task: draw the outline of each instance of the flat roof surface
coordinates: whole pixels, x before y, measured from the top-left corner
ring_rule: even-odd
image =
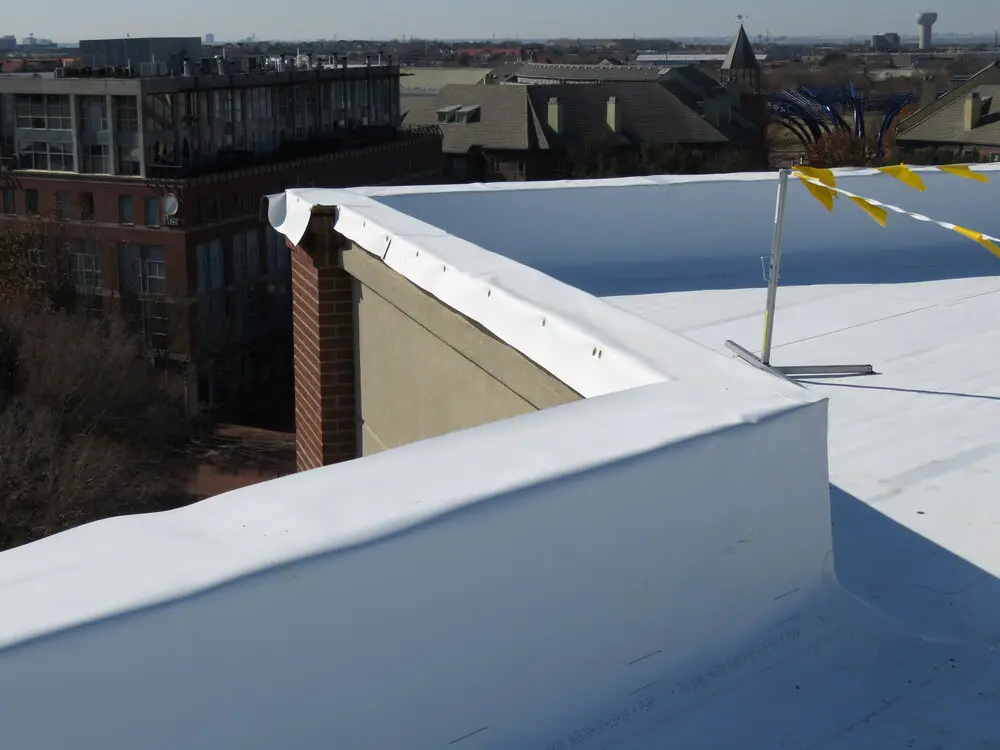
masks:
[[[870,750],[935,747],[982,750],[1000,740],[1000,513],[997,499],[999,388],[994,370],[1000,308],[1000,261],[965,236],[925,221],[892,214],[884,229],[845,199],[829,214],[795,181],[789,195],[774,358],[779,365],[872,363],[878,375],[793,383],[750,366],[723,349],[726,338],[757,349],[765,294],[762,265],[771,243],[775,174],[552,183],[290,191],[270,201],[269,220],[294,244],[312,221],[326,221],[393,270],[521,352],[586,397],[580,401],[231,493],[169,513],[104,520],[2,554],[0,637],[9,715],[22,737],[33,736],[55,693],[89,737],[134,731],[167,747],[191,727],[174,721],[175,708],[206,719],[224,747],[249,747],[263,729],[299,732],[296,747],[312,747],[320,731],[355,732],[329,713],[331,704],[372,719],[358,736],[399,738],[417,726],[416,747],[498,748],[529,736],[548,749],[772,748]],[[871,169],[840,172],[837,183],[862,195],[997,236],[1000,168],[987,168],[988,184],[925,169],[923,193]],[[66,721],[44,727],[54,749],[76,730]],[[90,678],[120,698],[97,707],[101,694],[84,688]],[[448,690],[425,690],[428,673],[450,682]],[[159,734],[142,723],[142,714],[164,722]],[[407,577],[419,562],[425,580]],[[118,718],[123,697],[134,712]]]
[[[830,399],[829,452],[834,553],[845,600],[820,618],[832,624],[823,645],[787,658],[723,695],[706,693],[657,727],[621,747],[644,750],[679,742],[685,747],[905,748],[938,741],[943,748],[978,748],[1000,738],[1000,667],[995,649],[1000,640],[1000,392],[995,355],[1000,341],[1000,261],[972,241],[929,223],[891,214],[885,229],[844,200],[829,214],[793,180],[786,219],[785,254],[777,302],[773,361],[780,365],[873,364],[875,376],[800,381],[811,395]],[[766,292],[762,266],[770,248],[775,191],[774,174],[664,177],[586,182],[363,191],[366,195],[423,223],[423,248],[438,245],[426,226],[529,266],[726,359],[728,338],[759,352]],[[933,170],[920,171],[928,190],[919,193],[873,170],[839,170],[837,182],[853,192],[995,236],[1000,235],[996,207],[1000,171],[982,167],[993,180],[988,186]]]
[[[966,565],[945,565],[928,578],[927,562],[913,546],[871,547],[880,540],[844,534],[838,563],[843,579],[868,599],[929,631],[958,638],[995,640],[1000,633],[1000,600],[995,578],[1000,575],[1000,382],[996,375],[996,353],[1000,347],[1000,267],[996,276],[891,284],[809,285],[778,288],[772,360],[777,365],[873,364],[876,376],[801,379],[809,389],[830,398],[829,448],[831,483],[893,522],[965,560]],[[749,288],[608,297],[610,302],[722,353],[727,338],[759,350],[766,290]]]

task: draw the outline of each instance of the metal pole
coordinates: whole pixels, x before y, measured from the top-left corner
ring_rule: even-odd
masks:
[[[761,361],[764,365],[770,366],[770,359],[776,297],[780,268],[784,214],[785,210],[788,182],[790,170],[782,168],[779,172],[771,258],[766,305],[764,334]]]

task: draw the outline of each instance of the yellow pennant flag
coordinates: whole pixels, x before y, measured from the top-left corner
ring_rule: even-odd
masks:
[[[835,177],[831,169],[802,166],[798,166],[795,171],[820,182],[830,187],[836,187]]]
[[[828,211],[832,212],[834,207],[834,200],[837,194],[832,190],[822,186],[803,178],[803,175],[797,175],[802,183],[813,197],[825,207]]]
[[[989,183],[989,178],[985,175],[978,172],[973,172],[968,165],[960,165],[940,165],[935,167],[939,170],[946,172],[959,177],[972,180],[983,183]]]
[[[980,244],[996,256],[1000,258],[1000,247],[990,240],[985,237],[982,233],[959,226],[954,226],[952,230]]]
[[[925,191],[926,187],[920,176],[911,170],[904,164],[881,167],[877,169],[883,173],[893,177],[908,186],[919,191]]]
[[[858,206],[874,220],[884,228],[887,222],[887,211],[880,207],[872,204],[863,198],[854,196],[850,196],[850,200]]]

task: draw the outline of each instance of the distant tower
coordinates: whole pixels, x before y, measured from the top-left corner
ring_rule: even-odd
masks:
[[[720,81],[727,86],[736,87],[742,94],[759,94],[761,90],[761,70],[753,47],[745,31],[741,17],[738,31],[731,45],[720,70]]]
[[[205,44],[211,45],[215,43],[215,38],[213,33],[206,33],[204,39]]]
[[[744,143],[760,162],[760,168],[767,168],[767,151],[766,144],[767,127],[770,117],[768,101],[763,89],[761,68],[755,52],[744,28],[741,15],[739,28],[721,67],[719,79],[729,92],[730,100],[743,116],[749,119],[754,125],[752,132],[747,134],[747,141]]]
[[[920,28],[918,48],[921,50],[930,50],[932,47],[932,27],[938,18],[937,12],[924,12],[917,15],[916,19]]]

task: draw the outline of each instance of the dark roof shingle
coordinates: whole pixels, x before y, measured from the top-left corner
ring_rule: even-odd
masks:
[[[661,83],[557,84],[474,86],[448,85],[435,97],[413,98],[404,122],[411,125],[440,125],[444,136],[444,151],[448,153],[464,153],[474,148],[521,151],[571,146],[595,135],[610,133],[607,108],[610,97],[614,97],[621,113],[621,132],[619,136],[622,143],[685,144],[727,143],[728,138],[710,123],[694,108]],[[480,105],[479,121],[466,123],[438,123],[438,111],[447,105]],[[548,124],[548,102],[556,98],[562,108],[562,128],[558,134]]]
[[[594,84],[588,85],[570,84],[558,86],[536,85],[529,86],[529,95],[537,110],[544,115],[548,100],[554,96],[564,105],[563,130],[558,139],[568,144],[580,142],[588,137],[609,131],[607,120],[607,104],[610,97],[615,97],[617,106],[621,108],[622,137],[631,142],[698,144],[725,143],[728,139],[693,109],[660,83],[643,83],[639,84]],[[552,133],[546,123],[544,127],[547,134]]]
[[[530,108],[525,86],[497,85],[470,85],[453,84],[444,87],[437,96],[429,97],[423,102],[414,101],[407,113],[404,122],[408,125],[440,125],[444,141],[443,150],[448,153],[464,153],[475,147],[523,151],[538,147],[537,135],[531,125]],[[438,112],[443,106],[456,105],[480,105],[479,120],[467,123],[438,123]]]

